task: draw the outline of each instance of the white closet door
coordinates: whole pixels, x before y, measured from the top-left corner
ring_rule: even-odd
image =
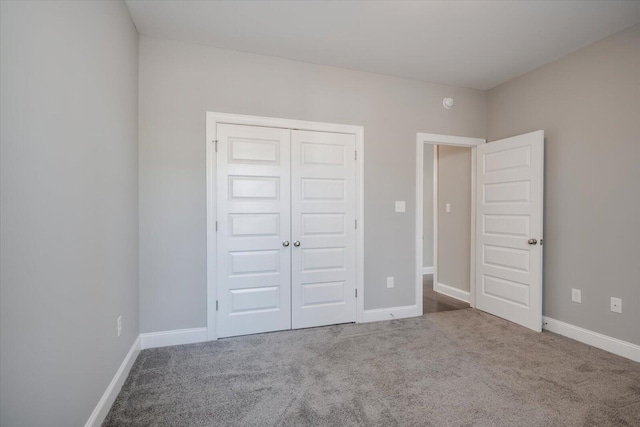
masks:
[[[477,203],[476,226],[476,308],[541,332],[542,320],[542,278],[543,163],[544,131],[534,132],[481,145],[477,149]]]
[[[355,135],[302,131],[292,131],[291,157],[292,167],[292,238],[294,242],[292,249],[292,328],[300,328],[351,322],[356,320],[356,235],[355,231],[356,209],[356,178]]]
[[[290,130],[249,126],[218,124],[217,185],[218,228],[217,237],[218,337],[241,335],[287,329],[291,329],[291,299],[290,246],[285,246],[290,237]]]

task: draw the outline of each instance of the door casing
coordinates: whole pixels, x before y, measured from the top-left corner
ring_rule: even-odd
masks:
[[[217,340],[216,319],[217,285],[216,280],[217,249],[216,232],[217,211],[216,194],[216,145],[217,133],[216,128],[218,123],[314,131],[351,134],[355,136],[357,156],[356,161],[356,218],[357,222],[356,235],[356,287],[357,291],[356,312],[356,322],[362,322],[364,309],[364,182],[363,178],[364,166],[364,127],[360,126],[264,117],[211,112],[206,112],[206,182],[207,216],[207,335],[209,340]]]

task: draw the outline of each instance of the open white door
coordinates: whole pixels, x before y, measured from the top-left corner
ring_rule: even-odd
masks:
[[[476,251],[476,308],[537,331],[542,331],[542,263],[544,131],[525,134],[477,146],[477,170]]]

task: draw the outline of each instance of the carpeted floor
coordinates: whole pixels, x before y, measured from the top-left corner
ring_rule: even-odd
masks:
[[[325,426],[640,426],[640,364],[547,332],[539,334],[473,309],[464,309],[431,314],[418,318],[355,325],[351,324],[225,339],[213,342],[142,351],[105,422],[105,426]]]

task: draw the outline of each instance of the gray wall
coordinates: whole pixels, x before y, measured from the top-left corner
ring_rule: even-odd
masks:
[[[438,282],[465,291],[470,292],[470,255],[471,233],[471,148],[440,145],[438,149]],[[446,213],[446,203],[451,204],[451,213]]]
[[[137,34],[123,2],[15,2],[1,1],[0,6],[1,175],[0,198],[1,231],[0,316],[0,424],[4,426],[81,426],[86,422],[138,334],[137,99]],[[116,337],[116,316],[123,315],[123,335]]]
[[[210,111],[360,125],[365,127],[365,309],[415,304],[415,177],[416,131],[477,137],[485,136],[486,113],[484,92],[427,83],[193,45],[140,37],[140,271],[141,331],[146,332],[206,326],[206,299],[205,112]],[[441,100],[450,95],[457,101],[454,110],[444,110]],[[407,201],[407,214],[394,213],[395,200]],[[395,276],[395,289],[386,289],[386,276]]]
[[[434,247],[433,224],[433,151],[434,145],[424,144],[423,173],[424,173],[423,186],[423,267],[433,267],[433,251]]]
[[[544,315],[640,345],[640,198],[640,25],[636,26],[587,47],[565,58],[524,75],[489,91],[488,136],[493,140],[539,129],[544,129],[546,140],[544,262]],[[622,297],[623,315],[609,312],[610,296]],[[582,289],[582,304],[571,303],[571,288]]]

